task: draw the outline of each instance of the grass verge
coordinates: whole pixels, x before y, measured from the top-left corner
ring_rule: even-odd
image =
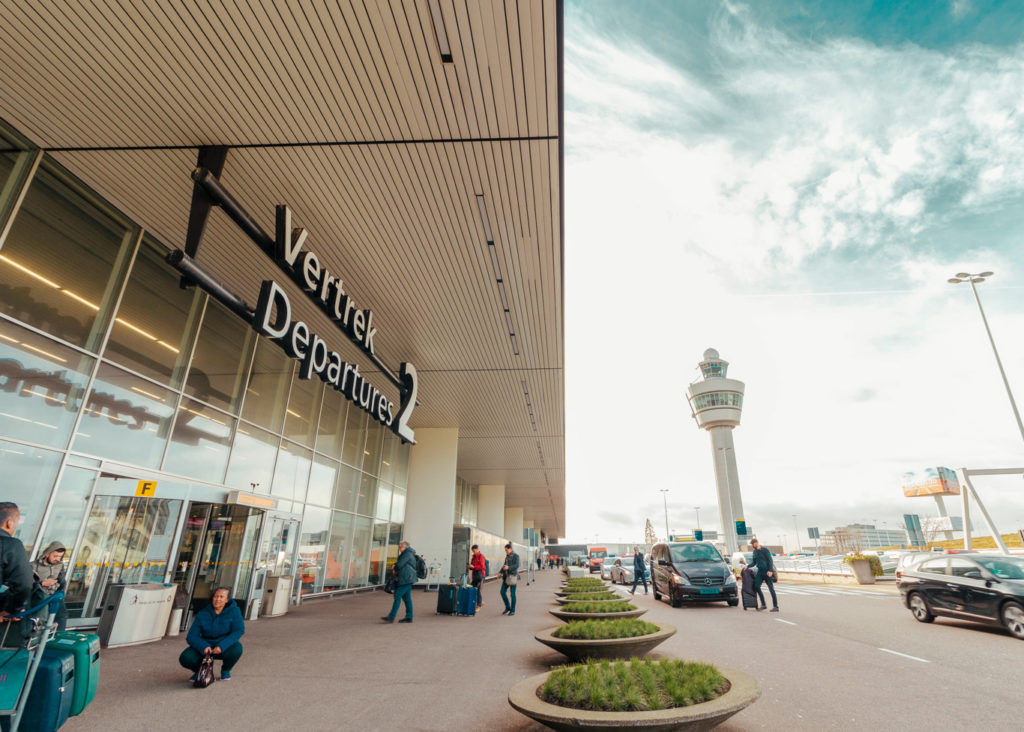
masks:
[[[538,694],[544,701],[562,706],[585,710],[622,712],[655,710],[682,707],[709,701],[724,693],[728,688],[728,681],[712,665],[668,659],[656,661],[645,659],[634,659],[630,662],[605,660],[554,669]]]

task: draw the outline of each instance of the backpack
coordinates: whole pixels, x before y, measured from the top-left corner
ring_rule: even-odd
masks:
[[[416,574],[419,579],[425,579],[427,576],[427,569],[426,564],[424,558],[420,555],[415,555],[416,565]]]
[[[490,576],[489,563],[489,559],[488,560],[485,556],[485,577]]]

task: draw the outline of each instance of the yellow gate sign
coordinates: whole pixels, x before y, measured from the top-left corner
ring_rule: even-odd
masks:
[[[140,480],[137,485],[135,495],[143,497],[154,497],[157,485],[157,481],[148,481]]]

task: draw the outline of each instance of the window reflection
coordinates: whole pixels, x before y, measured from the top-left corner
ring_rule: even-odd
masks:
[[[60,453],[43,450],[5,441],[0,441],[0,463],[3,467],[4,482],[3,500],[18,504],[22,517],[14,537],[21,539],[31,557],[35,544],[35,536],[39,528],[45,506],[58,469],[61,457]]]
[[[245,374],[249,364],[254,333],[242,320],[215,301],[208,299],[207,304],[186,383],[186,393],[196,398],[232,413],[237,413]]]
[[[74,441],[74,449],[147,467],[159,467],[167,438],[170,420],[173,415],[177,399],[174,393],[128,373],[104,362],[99,369]]]
[[[0,253],[0,310],[11,317],[36,327],[75,345],[96,351],[104,333],[107,311],[115,292],[113,284],[123,273],[114,271],[116,262],[127,263],[127,257],[118,255],[135,241],[135,229],[97,206],[90,200],[70,187],[44,164],[34,177]]]
[[[284,432],[284,437],[312,447],[315,439],[321,399],[323,391],[323,383],[319,378],[307,379],[298,378],[298,368],[293,378],[286,416]]]
[[[374,522],[370,551],[368,585],[383,584],[383,578],[386,567],[386,547],[388,535],[388,522]]]
[[[164,262],[165,249],[151,241],[144,240],[134,264],[104,352],[104,358],[123,365],[132,370],[166,384],[178,386],[171,378],[183,376],[183,368],[175,368],[188,356],[188,347],[184,342],[186,326],[193,303],[203,296],[199,290],[184,290],[179,286],[180,276]]]
[[[376,518],[386,521],[389,519],[392,499],[392,490],[391,486],[379,480],[377,487],[376,505],[374,514]]]
[[[252,366],[249,375],[242,416],[249,421],[275,431],[279,431],[284,417],[290,378],[295,362],[270,340],[261,338],[257,342]]]
[[[293,443],[283,442],[278,457],[271,494],[287,499],[304,500],[312,456],[312,452]]]
[[[95,360],[0,318],[0,433],[35,443],[63,448],[67,445]]]
[[[396,522],[403,523],[405,517],[406,495],[406,488],[394,487],[393,493],[390,517],[392,522]]]
[[[395,485],[405,488],[408,482],[409,459],[411,446],[408,444],[400,444],[397,448],[396,460]]]
[[[299,562],[301,582],[301,591],[303,595],[314,592],[321,592],[324,588],[324,579],[327,567],[327,550],[330,537],[331,513],[330,509],[307,506],[305,510],[299,544]]]
[[[353,511],[355,508],[355,499],[359,492],[360,483],[362,476],[360,472],[342,464],[338,472],[337,488],[335,492],[334,503],[335,508],[347,511]]]
[[[69,466],[65,468],[58,487],[54,503],[39,543],[39,547],[44,547],[53,541],[61,541],[71,551],[74,547],[79,528],[84,520],[92,487],[98,475],[96,471]]]
[[[390,483],[394,482],[398,449],[399,439],[394,433],[387,429],[383,429],[383,440],[379,476],[383,480]]]
[[[693,399],[694,409],[700,410],[712,407],[718,407],[722,406],[731,407],[742,407],[742,395],[736,392],[714,392],[710,393],[696,395]]]
[[[243,422],[237,427],[226,481],[228,485],[247,491],[262,493],[269,493],[280,440],[277,436]]]
[[[350,543],[353,515],[335,511],[332,517],[330,538],[328,543],[323,587],[325,591],[342,589],[346,587],[349,574],[348,564],[349,560]]]
[[[367,414],[360,409],[353,407],[348,410],[342,455],[342,461],[358,470],[362,464],[367,418]]]
[[[368,518],[356,516],[353,525],[352,555],[348,567],[348,588],[366,586],[369,567],[370,549],[372,534],[372,521]]]
[[[377,476],[380,466],[383,431],[383,426],[378,422],[374,420],[368,420],[367,433],[365,445],[363,453],[364,456],[362,468],[364,472]]]
[[[356,512],[365,515],[372,515],[376,505],[377,479],[370,475],[362,473],[359,489]]]
[[[349,402],[339,393],[333,389],[325,389],[319,423],[316,450],[335,459],[340,459],[342,450],[342,441]]]
[[[333,490],[336,480],[339,464],[335,461],[317,454],[314,458],[310,476],[306,500],[309,503],[326,506],[331,504]]]
[[[192,476],[213,482],[221,482],[225,474],[234,419],[225,414],[193,400],[185,398],[182,402],[176,418],[170,445],[164,465],[165,471]]]

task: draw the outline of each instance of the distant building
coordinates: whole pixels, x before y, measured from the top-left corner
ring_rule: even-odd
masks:
[[[878,529],[874,525],[853,523],[849,525],[822,532],[821,537],[821,552],[827,554],[844,554],[849,552],[882,547],[903,545],[909,543],[905,529]]]

